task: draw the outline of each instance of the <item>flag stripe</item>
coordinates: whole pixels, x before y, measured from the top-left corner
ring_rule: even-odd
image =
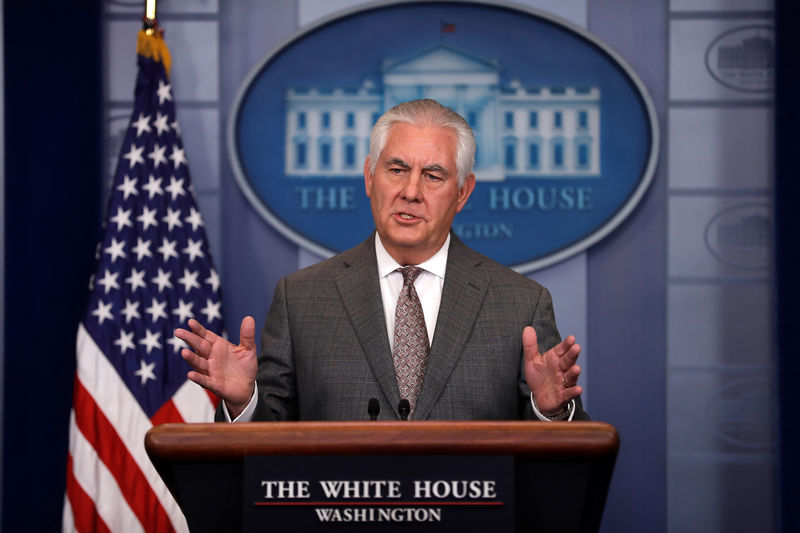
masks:
[[[220,398],[213,393],[207,390],[205,390],[205,391],[209,397],[215,412],[220,402]]]
[[[146,478],[171,520],[174,529],[178,531],[188,531],[183,515],[147,456],[144,447],[144,435],[152,426],[146,415],[141,410],[125,384],[81,324],[78,335],[78,378],[107,418],[122,442]]]
[[[172,401],[177,411],[185,422],[213,422],[214,412],[214,406],[211,402],[211,399],[204,389],[198,385],[192,382],[187,380],[178,390],[173,396]]]
[[[123,496],[141,523],[145,525],[147,530],[161,531],[172,530],[169,524],[169,519],[146,479],[107,419],[81,383],[77,379],[74,386],[74,409],[76,425],[83,435],[94,446],[99,458],[117,481]]]
[[[65,527],[80,532],[97,532],[99,533],[110,532],[110,530],[98,513],[95,507],[94,502],[78,483],[73,472],[73,463],[71,454],[69,454],[67,460],[67,483],[66,490],[68,499],[65,503]],[[77,510],[74,514],[72,511],[73,507]]]
[[[174,402],[170,400],[163,405],[150,420],[154,426],[166,423],[175,422],[184,422],[175,406]]]
[[[75,526],[75,522],[69,500],[69,495],[65,490],[65,496],[63,505],[62,522],[62,533],[75,533],[77,530]],[[68,470],[68,478],[71,474],[71,470]],[[67,490],[69,487],[69,480],[67,484]]]
[[[142,525],[130,508],[120,492],[117,482],[105,466],[99,459],[91,443],[86,440],[75,424],[75,412],[71,415],[70,432],[70,449],[73,460],[73,474],[77,482],[86,494],[94,500],[96,512],[111,531],[132,532],[143,531]],[[83,522],[86,518],[75,515],[76,522]],[[78,510],[72,501],[74,514]]]

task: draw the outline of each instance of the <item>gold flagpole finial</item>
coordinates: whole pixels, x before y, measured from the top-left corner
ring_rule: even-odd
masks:
[[[137,54],[161,62],[163,65],[167,75],[169,75],[171,64],[171,59],[169,51],[163,38],[163,31],[159,26],[156,16],[156,0],[146,0],[145,11],[143,18],[143,29],[138,32],[137,41]]]
[[[144,19],[144,29],[148,35],[152,35],[157,30],[156,13],[156,0],[146,0],[145,12]]]

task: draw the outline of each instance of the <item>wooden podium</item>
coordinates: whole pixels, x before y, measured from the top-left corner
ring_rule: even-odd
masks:
[[[245,456],[383,456],[425,455],[430,456],[513,456],[514,469],[516,531],[577,532],[598,530],[619,445],[618,434],[612,425],[596,422],[427,422],[302,422],[223,424],[166,424],[152,428],[145,437],[146,449],[153,463],[185,514],[191,531],[238,531],[242,529],[243,465]]]

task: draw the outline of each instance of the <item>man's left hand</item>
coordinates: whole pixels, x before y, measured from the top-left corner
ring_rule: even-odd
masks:
[[[581,349],[574,336],[570,335],[566,339],[543,354],[539,352],[536,332],[533,327],[527,326],[522,333],[522,339],[526,381],[534,396],[539,410],[546,416],[553,416],[563,412],[570,400],[574,399],[582,393],[582,388],[576,384],[581,370],[576,361]]]

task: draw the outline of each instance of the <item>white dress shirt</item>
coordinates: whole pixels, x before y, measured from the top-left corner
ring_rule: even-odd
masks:
[[[428,336],[429,346],[432,342],[442,296],[450,239],[449,233],[446,240],[437,253],[430,258],[416,266],[422,269],[414,284],[422,306]],[[375,245],[379,280],[386,326],[390,348],[393,354],[393,345],[395,314],[396,305],[403,285],[403,274],[396,270],[403,266],[396,262],[385,249],[377,233],[375,233]]]

